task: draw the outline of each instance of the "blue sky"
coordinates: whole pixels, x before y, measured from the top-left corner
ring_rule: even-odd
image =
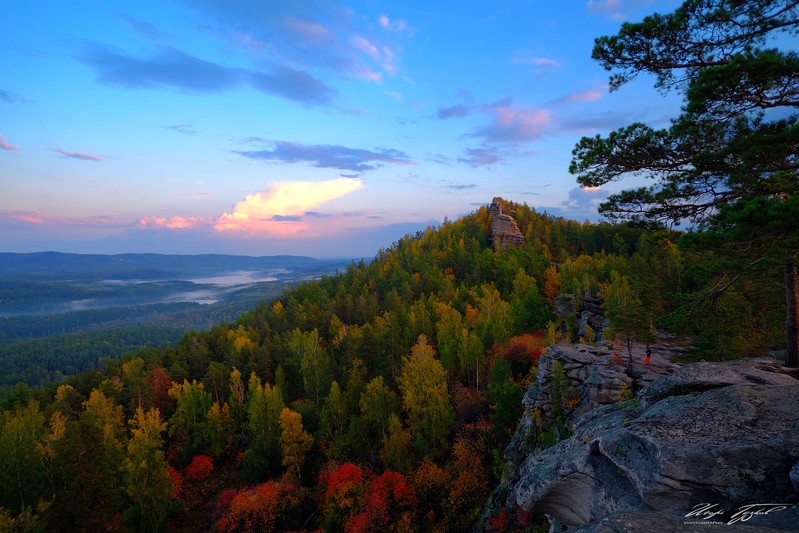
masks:
[[[679,100],[657,93],[645,77],[612,94],[607,91],[607,73],[590,59],[594,37],[615,33],[623,20],[636,21],[653,12],[672,12],[679,2],[668,0],[609,0],[453,2],[399,2],[312,0],[200,0],[40,2],[6,5],[0,27],[0,251],[216,253],[370,257],[405,234],[467,214],[499,196],[575,220],[597,219],[596,206],[609,190],[582,190],[567,171],[572,149],[581,136],[607,132],[637,120],[661,127],[679,110]]]

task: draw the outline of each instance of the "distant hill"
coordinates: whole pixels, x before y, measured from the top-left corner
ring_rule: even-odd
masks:
[[[301,274],[311,278],[346,266],[352,260],[348,259],[319,260],[309,257],[284,255],[259,257],[217,254],[185,255],[150,254],[121,254],[115,255],[77,254],[53,252],[33,253],[0,253],[0,278],[45,279],[51,281],[65,279],[118,279],[185,280],[197,277],[216,276],[223,272],[250,271],[257,276],[273,276],[279,279],[296,279]]]
[[[43,252],[39,253],[0,253],[0,388],[21,381],[36,385],[97,367],[104,356],[114,358],[143,346],[162,347],[176,343],[186,332],[206,330],[221,322],[232,321],[248,310],[280,296],[287,288],[345,269],[353,261],[349,259],[323,260],[298,256],[272,256],[256,257],[213,254],[199,255],[128,254],[112,255],[92,255]]]

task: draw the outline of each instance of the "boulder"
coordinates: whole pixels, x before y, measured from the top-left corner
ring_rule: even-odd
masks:
[[[688,516],[696,506],[707,505],[720,512],[711,518],[727,523],[742,506],[773,504],[796,505],[799,500],[799,380],[773,360],[759,359],[720,363],[700,363],[671,368],[668,375],[654,379],[631,401],[601,405],[572,417],[570,437],[546,449],[524,453],[511,445],[505,457],[513,461],[505,505],[544,513],[571,529],[586,526],[585,531],[691,531],[694,526],[707,531],[708,516]],[[797,509],[782,509],[765,515],[756,515],[746,522],[746,527],[782,529],[796,525]],[[589,389],[594,381],[615,380],[609,367],[588,377],[582,384]],[[536,421],[523,419],[519,431],[533,431]],[[612,399],[613,395],[599,396],[592,399],[592,404]],[[696,519],[702,523],[698,526],[689,523]],[[661,524],[653,530],[648,524]],[[606,390],[616,387],[601,385]]]

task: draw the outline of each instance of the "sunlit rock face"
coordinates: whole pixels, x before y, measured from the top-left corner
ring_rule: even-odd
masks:
[[[534,448],[536,424],[533,412],[546,419],[546,408],[553,400],[542,380],[537,380],[525,398],[526,413],[505,456],[512,464],[504,500],[506,507],[542,512],[568,528],[589,531],[646,531],[647,524],[660,523],[658,531],[694,531],[691,521],[735,520],[735,514],[751,504],[788,504],[786,508],[759,515],[750,515],[745,524],[739,519],[736,527],[764,527],[757,531],[784,530],[784,526],[799,522],[799,375],[772,359],[758,359],[668,367],[653,356],[650,365],[641,364],[637,356],[631,377],[606,360],[605,350],[555,345],[547,355],[562,366],[562,389],[575,387],[573,411],[565,413],[569,436],[546,449]],[[634,400],[617,402],[616,389],[640,386]]]
[[[510,247],[520,247],[524,245],[525,241],[524,235],[520,231],[516,222],[511,216],[503,212],[504,201],[499,197],[495,197],[492,202],[489,209],[492,217],[491,229],[492,240],[496,248],[503,249]]]

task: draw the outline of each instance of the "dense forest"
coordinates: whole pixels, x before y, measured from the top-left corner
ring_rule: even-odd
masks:
[[[658,89],[681,92],[685,106],[664,130],[637,123],[602,136],[584,137],[575,148],[570,170],[585,187],[598,187],[634,174],[649,179],[649,185],[612,194],[599,208],[616,223],[580,223],[539,213],[525,205],[503,202],[501,213],[482,207],[471,215],[405,238],[345,271],[297,286],[211,331],[187,333],[175,346],[143,349],[103,360],[100,367],[45,386],[13,385],[0,400],[0,531],[62,531],[466,531],[479,519],[488,495],[508,471],[501,456],[520,418],[522,394],[536,376],[538,358],[553,342],[650,341],[658,328],[692,337],[693,359],[719,360],[762,355],[784,348],[786,365],[795,367],[799,343],[799,275],[797,268],[799,197],[797,166],[799,55],[772,48],[767,35],[796,37],[797,2],[687,0],[671,15],[654,15],[597,40],[592,56],[611,72],[612,91],[641,74],[654,75]],[[510,519],[502,513],[488,519],[487,528],[502,532],[510,522],[532,532],[549,530],[544,518],[520,511]],[[600,302],[607,322],[598,331],[577,322],[586,302]],[[524,236],[509,245],[491,229],[500,214]],[[533,447],[553,445],[565,429],[539,423]],[[668,229],[685,220],[694,223],[695,232],[680,233]],[[573,407],[569,399],[552,395],[563,412]]]
[[[288,287],[296,285],[297,281],[275,281],[254,283],[228,292],[221,301],[211,304],[201,304],[194,302],[159,303],[146,305],[126,305],[37,316],[0,317],[0,396],[16,383],[23,382],[32,386],[40,386],[53,381],[61,381],[64,377],[99,368],[104,358],[118,358],[123,354],[144,346],[163,347],[176,344],[188,331],[207,330],[220,323],[234,320],[247,310],[256,307],[260,301],[274,299]]]
[[[490,490],[501,482],[505,465],[501,457],[521,413],[522,393],[535,377],[537,360],[547,345],[557,342],[594,342],[600,333],[585,327],[579,339],[575,309],[586,299],[602,299],[611,337],[647,340],[658,327],[693,336],[694,358],[714,360],[759,355],[784,347],[784,304],[778,266],[720,256],[696,243],[692,235],[620,224],[576,222],[539,213],[523,204],[503,203],[525,238],[524,245],[504,247],[491,236],[492,214],[486,206],[467,216],[404,238],[366,262],[354,264],[342,272],[298,285],[231,322],[188,334],[171,347],[135,351],[59,383],[33,389],[21,383],[7,390],[0,415],[0,529],[78,531],[82,530],[259,531],[302,530],[349,531],[465,531],[478,519]],[[515,522],[534,531],[539,517],[518,516]]]

